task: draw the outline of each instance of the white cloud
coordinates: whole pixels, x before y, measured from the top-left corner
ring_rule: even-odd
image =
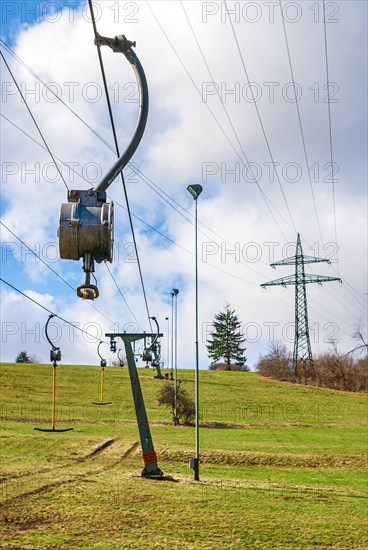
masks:
[[[241,149],[217,95],[208,95],[204,103],[144,2],[135,4],[138,12],[130,17],[123,3],[102,2],[98,30],[107,37],[123,33],[137,42],[136,51],[145,69],[150,91],[150,112],[145,136],[133,159],[147,176],[188,210],[187,217],[193,214],[193,202],[185,188],[191,182],[202,182],[204,189],[198,204],[200,220],[206,224],[199,236],[199,250],[211,253],[206,263],[200,262],[200,321],[205,329],[225,302],[231,302],[245,326],[250,364],[265,350],[274,326],[276,338],[287,336],[283,328],[294,319],[293,290],[279,287],[263,292],[258,285],[263,282],[293,273],[290,267],[273,272],[267,264],[282,257],[288,243],[297,240],[277,180],[269,165],[270,159],[253,104],[242,95],[249,91],[230,25],[221,21],[222,2],[215,4],[220,11],[203,22],[204,3],[186,1],[184,5],[248,160],[258,164],[259,182],[282,232],[278,229],[255,182],[246,181]],[[262,95],[257,104],[261,115],[296,229],[301,233],[305,254],[324,256],[334,251],[334,221],[331,183],[326,181],[330,172],[324,56],[322,21],[314,22],[315,2],[303,2],[301,20],[286,25],[296,81],[302,89],[301,113],[323,243],[320,239],[294,103],[285,100],[291,79],[279,11],[275,8],[275,22],[269,23],[269,8],[261,3],[261,21],[251,24],[242,17],[234,25],[250,78]],[[366,157],[363,137],[366,130],[364,61],[360,45],[367,31],[362,22],[367,5],[359,2],[339,2],[338,23],[328,24],[330,79],[338,84],[337,102],[331,105],[334,157],[339,169],[335,185],[339,272],[346,285],[307,286],[313,350],[326,350],[336,322],[341,349],[350,349],[350,328],[362,316],[366,279],[366,209],[362,178],[366,177]],[[112,144],[112,140],[91,25],[80,10],[71,19],[67,11],[55,24],[46,21],[19,32],[15,52],[46,81],[58,83],[63,99]],[[62,182],[51,183],[48,155],[2,119],[4,172],[3,176],[4,222],[32,247],[55,242],[60,203],[66,201],[66,190]],[[171,287],[179,287],[179,365],[192,367],[194,359],[194,257],[151,231],[133,218],[151,315],[157,315],[164,329],[166,316],[170,315]],[[40,87],[35,95],[34,79],[9,58],[53,153],[67,162],[75,162],[85,178],[94,176],[92,162],[104,173],[115,156],[61,104],[53,103]],[[45,269],[18,255],[17,262],[2,262],[3,279],[16,280],[19,288],[36,288],[38,299],[63,317],[83,327],[94,322],[100,327],[99,338],[112,325],[86,303],[79,302],[71,291]],[[194,228],[143,183],[126,179],[132,211],[188,250],[194,250]],[[149,2],[201,93],[211,80],[179,3]],[[137,104],[128,102],[134,75],[124,57],[102,48],[121,150],[128,142],[135,123]],[[132,248],[126,212],[116,206],[116,238],[120,252],[111,268],[138,321],[149,330],[136,264],[128,261]],[[101,295],[94,305],[120,326],[133,320],[103,264],[95,267]],[[6,291],[2,317],[4,323],[44,323],[48,314]],[[70,363],[96,362],[96,344],[88,344],[78,332],[72,342],[68,327],[62,327],[63,360]],[[16,94],[4,98],[3,114],[41,141],[24,106]],[[74,286],[82,281],[81,263],[61,262],[51,265]],[[3,358],[11,360],[23,345],[21,330],[3,341]],[[47,342],[37,343],[28,334],[29,350],[48,360]],[[70,188],[86,187],[95,181],[85,182],[64,168],[63,173]],[[125,205],[120,181],[111,185],[111,196]],[[311,272],[335,276],[336,271],[317,263]],[[205,346],[201,344],[201,365],[207,366]],[[2,81],[11,83],[6,71],[2,70]],[[100,100],[93,102],[93,93],[101,93]],[[300,181],[291,182],[297,169]],[[290,245],[288,255],[295,253]]]

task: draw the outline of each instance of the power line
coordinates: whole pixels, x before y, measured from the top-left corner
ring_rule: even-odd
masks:
[[[37,74],[33,72],[31,68],[5,44],[3,40],[0,40],[15,59],[21,64],[57,98],[70,111],[103,143],[112,151],[114,151],[113,147],[81,117],[62,100],[54,91],[51,87],[44,83]],[[132,164],[131,167],[134,172],[162,199],[162,195],[164,195],[183,210],[188,215],[193,217],[191,213],[189,212],[172,197],[166,193],[163,189],[151,180]],[[0,114],[1,116],[40,147],[46,150],[40,143],[4,115]],[[344,286],[355,300],[362,300],[361,296],[348,281],[344,278],[345,285]],[[226,241],[223,237],[201,221],[199,219],[199,223],[208,229],[217,236]],[[70,169],[84,180],[84,177],[73,168],[68,165],[69,170]],[[60,158],[54,155],[54,157],[65,166],[68,166]],[[159,192],[148,184],[148,181],[160,191]],[[176,210],[170,202],[166,201],[169,205]],[[191,223],[185,216],[181,216],[185,219]]]
[[[133,213],[131,215],[149,228],[154,231],[173,244],[193,256],[194,254],[178,243],[160,231],[156,228],[149,224],[137,215]],[[0,117],[1,116],[16,128],[40,147],[44,149],[43,145],[40,143],[5,116],[0,113]],[[209,262],[205,262],[210,266],[227,275],[231,277],[250,284],[256,284],[239,277],[220,268]],[[116,205],[120,207],[126,211],[127,209],[114,198],[110,196],[111,200],[113,200]],[[145,176],[140,172],[138,170],[137,175],[144,181]],[[78,173],[75,169],[71,168],[74,173],[75,173],[83,179],[84,179],[82,175]],[[66,165],[61,159],[56,156],[54,157],[64,165]],[[260,274],[245,264],[244,265],[256,273],[260,275]],[[203,234],[209,238],[213,243],[218,244],[205,234]],[[184,216],[183,218],[190,223],[193,223]],[[152,188],[153,192],[154,190],[160,197],[160,194]],[[177,203],[183,210],[185,210],[182,206]],[[158,187],[151,179],[150,181],[155,185]],[[171,206],[172,206],[167,200],[166,202]],[[209,227],[208,229],[213,232]],[[182,213],[178,212],[180,215]],[[175,203],[174,199],[172,199]]]
[[[218,88],[216,88],[216,94],[224,111],[228,121],[232,129],[243,156],[246,163],[250,169],[251,174],[259,189],[262,194],[264,193],[257,181],[252,168],[249,164],[249,162],[243,146],[226,107],[224,103],[221,98]],[[201,55],[203,61],[206,67],[212,82],[214,82],[214,78],[212,72],[206,59],[195,32],[189,18],[184,6],[182,0],[180,0],[180,3],[193,36]],[[281,229],[271,210],[267,200],[264,201],[268,209],[280,231],[286,240],[286,238]],[[210,230],[215,234],[224,240],[226,240],[215,232]],[[203,222],[199,222],[204,226]],[[264,200],[267,195],[264,195]]]
[[[132,215],[145,225],[154,231],[173,244],[192,256],[195,256],[195,254],[184,247],[149,224],[136,215],[134,214]],[[246,283],[253,285],[258,286],[257,283],[252,282],[244,279],[222,269],[208,261],[204,262],[202,257],[202,262],[219,271],[231,277]],[[123,206],[114,199],[115,204],[126,210],[124,206]],[[210,241],[215,242],[216,241]]]
[[[299,102],[296,96],[296,89],[294,76],[288,39],[286,29],[281,0],[279,0],[280,9],[287,52],[291,76],[294,89],[295,97],[295,102],[297,113],[303,148],[307,169],[310,187],[312,196],[313,204],[317,222],[319,232],[322,244],[323,244],[323,240],[317,208],[315,198],[312,182],[311,175],[304,134],[299,106]]]
[[[146,0],[146,4],[171,47],[180,63],[202,100],[202,101],[215,121],[221,132],[239,159],[243,166],[249,169],[255,184],[260,192],[265,203],[274,221],[285,240],[287,239],[273,213],[270,206],[270,203],[275,210],[284,221],[286,223],[288,223],[275,205],[267,197],[254,174],[251,166],[249,166],[249,162],[245,156],[245,162],[235,147],[223,128],[213,111],[207,102],[203,102],[203,98],[201,92],[196,84],[194,80],[170,39],[150,6]]]
[[[58,165],[57,164],[53,155],[51,152],[39,126],[25,98],[6,60],[1,50],[0,49],[0,54],[17,89],[36,127],[41,137],[50,156],[66,188],[69,189],[63,176]]]
[[[251,84],[245,64],[244,58],[242,53],[234,27],[232,21],[231,17],[229,17],[231,27],[243,68],[251,93],[253,101],[256,111],[257,115],[262,131],[266,144],[274,169],[278,182],[284,201],[291,223],[293,228],[295,232],[297,232],[295,226],[289,207],[282,184],[277,171],[268,139],[265,130],[259,111],[257,103],[254,96],[253,88]],[[227,0],[225,0],[225,5],[228,12]]]
[[[174,207],[169,201],[164,199],[163,194],[190,216],[191,215],[182,205],[169,195],[159,186],[132,164],[131,167],[134,172],[163,200],[181,215],[184,219],[190,223],[193,223]],[[46,150],[44,146],[12,121],[0,112],[0,115],[19,131],[40,147]],[[135,214],[132,214],[134,217],[169,241],[191,254],[192,253],[162,233]],[[360,295],[348,281],[344,277],[344,287],[355,300],[362,299]],[[209,262],[205,262],[209,265],[229,276],[236,278],[244,282],[249,282],[215,266]],[[199,222],[205,227],[225,241],[229,243],[226,239],[202,222]],[[71,170],[85,181],[83,176],[76,171],[73,167],[68,166]],[[57,160],[67,167],[67,164],[58,157],[54,155]],[[113,200],[117,205],[126,210],[123,206],[114,199]],[[158,192],[155,188],[156,187],[161,192]],[[217,242],[210,239],[213,243]],[[151,187],[148,182],[152,183]],[[360,307],[363,304],[359,303]],[[260,274],[254,270],[257,274]]]
[[[117,157],[120,157],[119,149],[116,132],[108,89],[107,84],[103,61],[98,40],[98,36],[97,29],[93,7],[92,0],[88,0],[91,16],[99,60],[102,75],[106,98],[108,106],[110,121],[113,133]],[[151,318],[148,306],[147,298],[144,284],[143,277],[134,230],[126,186],[124,178],[123,171],[120,171],[128,215],[132,235],[137,261],[137,263],[142,289],[147,315],[149,324],[152,332],[152,327]]]
[[[50,92],[72,113],[103,143],[112,151],[116,152],[110,143],[95,130],[75,111],[67,104],[63,101],[61,97],[56,94],[52,87],[47,84],[1,39],[0,39],[9,53],[24,67],[31,73],[34,78],[38,81]],[[255,176],[251,167],[249,167],[252,176],[273,219],[285,240],[287,239],[275,217],[270,207],[269,203],[272,204],[260,186]],[[171,42],[159,23],[157,19],[156,19],[161,28],[174,51],[189,76],[197,91],[201,95],[199,90],[186,68]],[[175,200],[156,184],[154,184],[160,192],[166,196],[192,217],[194,216],[190,213]],[[218,236],[218,234],[207,226],[200,220],[198,220],[200,224],[206,227],[212,232]],[[232,147],[243,165],[246,166],[236,149]],[[211,109],[207,106],[223,132],[223,130]],[[139,169],[134,170],[138,175],[142,174],[143,177],[145,175]],[[273,205],[276,211],[284,221],[286,221],[276,207]],[[243,149],[242,149],[246,163],[249,165],[249,162]],[[153,183],[146,175],[145,177]],[[230,124],[232,124],[230,118]],[[18,129],[20,128],[15,125]],[[147,181],[145,182],[148,186]],[[153,189],[156,193],[158,192]],[[224,240],[223,237],[219,236]],[[227,114],[226,107],[225,110]]]
[[[329,138],[330,157],[331,167],[332,190],[333,200],[334,229],[335,231],[335,241],[337,245],[337,229],[336,212],[335,193],[334,170],[333,150],[332,135],[331,111],[330,92],[329,74],[328,53],[327,40],[326,17],[326,11],[325,0],[321,0],[323,1],[323,20],[324,34],[325,56],[326,77],[327,81],[327,98],[328,116]]]

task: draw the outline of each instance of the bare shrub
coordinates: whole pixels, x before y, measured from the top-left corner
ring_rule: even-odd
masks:
[[[195,406],[194,402],[185,389],[181,387],[181,382],[179,379],[177,383],[176,416],[175,415],[175,389],[174,382],[167,382],[161,387],[157,393],[158,402],[160,406],[165,406],[171,410],[172,418],[175,425],[183,421],[183,424],[187,425],[191,423],[195,415]]]
[[[264,356],[261,355],[259,360],[256,365],[256,369],[262,376],[274,378],[280,380],[290,381],[293,380],[292,365],[292,357],[285,344],[280,341],[270,343],[268,354]]]

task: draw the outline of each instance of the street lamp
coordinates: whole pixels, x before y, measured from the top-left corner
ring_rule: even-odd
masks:
[[[169,317],[165,317],[165,319],[167,322],[167,349],[166,360],[165,365],[168,370],[170,366],[170,324]]]
[[[171,293],[172,297],[172,364],[174,367],[174,417],[173,421],[175,426],[178,424],[177,409],[177,295],[179,294],[179,290],[174,288]],[[175,344],[173,347],[173,339],[175,336]],[[175,298],[175,312],[174,309],[174,296]],[[173,352],[175,347],[175,353]]]
[[[198,184],[188,185],[187,189],[192,196],[195,202],[195,302],[196,300],[195,313],[196,319],[195,323],[196,337],[195,345],[196,349],[195,380],[195,457],[193,462],[194,470],[194,480],[199,481],[199,371],[198,373],[199,365],[199,351],[198,347],[199,343],[198,311],[198,237],[197,239],[198,232],[197,221],[198,223],[197,208],[197,200],[203,189],[201,185]]]

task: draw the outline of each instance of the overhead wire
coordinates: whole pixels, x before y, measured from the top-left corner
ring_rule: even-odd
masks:
[[[332,136],[331,108],[330,95],[329,65],[328,58],[327,32],[326,25],[326,9],[325,0],[322,0],[323,8],[323,23],[324,35],[325,57],[325,64],[327,84],[327,100],[328,118],[329,140],[330,157],[331,167],[332,190],[334,223],[335,239],[336,245],[338,244],[337,235],[336,203],[335,198],[335,191],[334,168],[333,143]]]
[[[74,110],[64,101],[60,95],[56,93],[52,86],[46,83],[38,74],[34,72],[24,60],[19,57],[10,46],[9,47],[1,37],[0,42],[9,54],[24,68],[49,92],[59,101],[75,116],[79,119],[81,123],[87,127],[93,134],[113,152],[115,151],[111,144],[86,121]]]
[[[352,286],[351,288],[355,291],[353,292],[356,292],[355,289],[354,290]],[[65,181],[65,180],[64,179],[64,181]]]
[[[72,109],[64,102],[61,99],[58,95],[54,93],[53,89],[43,82],[19,57],[8,47],[7,47],[15,58],[23,65],[47,88],[85,125],[93,132],[95,136],[99,139],[108,147],[113,151],[114,151],[113,147],[97,132],[90,126]],[[146,176],[132,164],[133,171],[147,184],[147,180],[151,182],[160,192],[151,187],[152,190],[162,198],[162,194],[166,195],[172,202],[176,204],[188,215],[194,217],[187,210],[161,188]],[[43,146],[18,126],[3,115],[0,115],[38,145],[42,147]],[[348,292],[356,299],[362,299],[360,295],[348,281],[344,280],[346,286],[347,286],[352,290]],[[199,220],[199,223],[221,238],[226,241],[222,236],[215,232],[215,231]],[[74,172],[78,174],[73,168],[64,163],[62,163]],[[174,206],[167,201],[166,201],[172,208]],[[183,217],[188,221],[190,221],[184,215]],[[222,270],[223,272],[228,274],[226,271]],[[141,222],[146,223],[142,219]],[[351,291],[353,291],[355,295],[353,295]],[[4,45],[5,43],[1,40]],[[80,177],[84,178],[79,174]],[[157,231],[154,227],[153,229]]]
[[[71,289],[75,292],[75,288],[58,273],[33,250],[14,232],[2,221],[0,219],[0,224],[11,234],[28,250],[40,261],[52,272],[64,283]],[[109,318],[100,310],[92,303],[89,301],[84,301],[86,302],[101,315],[111,323],[114,324],[114,322]]]
[[[109,267],[107,262],[105,262],[105,264],[106,268],[110,275],[119,293],[127,307],[132,315],[138,326],[142,328],[134,313],[130,307],[123,294],[112,272]]]
[[[41,139],[42,139],[47,150],[66,188],[69,190],[68,186],[52,153],[36,120],[25,98],[9,65],[6,60],[4,54],[0,49],[0,54],[9,73],[17,89],[19,94],[27,109],[40,135]]]
[[[240,59],[244,72],[252,97],[252,98],[262,132],[273,167],[287,211],[289,215],[290,221],[295,233],[297,232],[295,226],[293,218],[290,211],[289,205],[287,201],[284,189],[282,185],[278,171],[273,156],[266,132],[258,107],[257,103],[254,96],[253,88],[251,84],[247,69],[245,65],[244,57],[240,47],[239,41],[236,33],[234,27],[231,17],[229,17],[230,24]],[[226,10],[229,11],[228,6],[226,0],[225,1]]]
[[[106,78],[103,61],[98,40],[98,35],[92,0],[88,0],[91,17],[99,61],[101,71],[102,75],[105,93],[114,140],[117,157],[120,157],[120,153],[118,143],[114,120]],[[122,169],[120,173],[122,181],[124,194],[127,207],[128,216],[137,260],[137,263],[142,289],[147,315],[149,324],[152,332],[152,327],[151,316],[149,310],[146,292],[144,283],[142,270],[135,235],[128,197],[127,190]]]
[[[301,136],[303,149],[307,170],[310,188],[311,190],[313,205],[317,223],[318,229],[322,244],[324,243],[317,208],[314,192],[311,175],[304,133],[302,123],[299,105],[299,102],[297,98],[295,80],[290,51],[288,38],[286,30],[285,20],[281,0],[279,0],[279,4],[281,13],[281,17],[286,46],[289,65],[295,96],[295,105],[297,110],[297,114]]]
[[[187,250],[172,239],[168,237],[154,227],[149,224],[135,214],[131,214],[142,223],[159,234],[167,240],[192,255],[194,254]],[[2,113],[1,116],[11,124],[17,128],[23,134],[34,142],[40,147],[43,148],[43,145],[41,144],[26,132],[23,130],[4,115]],[[219,271],[227,275],[247,283],[249,284],[250,282],[244,279],[226,271],[216,266],[210,262],[205,262],[210,266]],[[146,176],[140,174],[138,170],[134,170],[134,165],[132,165],[133,171],[139,175],[142,180],[142,175],[146,178],[154,185],[159,188],[155,183]],[[162,190],[162,192],[166,194],[169,199],[173,201],[188,214],[190,214],[181,205]],[[288,307],[292,307],[277,296],[275,292],[275,297],[280,301]],[[73,167],[70,167],[71,170],[84,180],[83,176],[76,171]],[[117,201],[113,199],[115,204],[125,210],[127,209]],[[61,159],[55,156],[60,163],[66,165]],[[271,288],[267,290],[271,293]],[[258,275],[259,273],[254,270]],[[210,227],[209,230],[212,231]]]
[[[138,175],[156,194],[177,212],[180,216],[193,225],[195,224],[185,216],[156,190],[155,187],[158,189],[190,216],[192,215],[179,203],[169,195],[149,178],[140,171],[135,168],[134,163],[131,166],[132,171]],[[170,242],[192,255],[194,254],[189,251],[172,239],[161,232],[156,228],[149,224],[134,213],[131,213],[132,216]],[[44,148],[42,145],[25,131],[0,112],[0,116],[1,116],[27,137],[39,146],[39,147]],[[78,176],[87,184],[89,184],[80,173],[71,166],[66,163],[60,158],[54,155],[56,159]],[[246,282],[246,280],[235,276],[233,274],[219,268],[210,262],[205,262],[207,263],[216,269],[230,276]],[[207,225],[202,222],[202,225],[222,239],[225,242],[233,247],[233,244],[217,233]],[[200,229],[198,230],[213,243],[218,244],[213,239]],[[120,204],[116,199],[111,197],[115,204],[127,211],[126,207]],[[243,262],[239,262],[244,265],[257,274],[262,276],[264,276]]]
[[[224,102],[222,100],[217,86],[216,89],[216,94],[220,100],[220,104],[225,112],[226,117],[235,136],[237,142],[243,155],[246,164],[250,169],[253,179],[257,184],[259,189],[263,194],[263,191],[259,185],[255,176],[252,168],[249,162],[243,146],[226,107]],[[196,34],[183,4],[182,0],[180,2],[182,8],[188,24],[191,31],[200,53],[207,70],[212,81],[215,82],[212,72],[206,59]],[[275,219],[272,211],[267,201],[265,201],[267,207],[282,235],[286,238],[278,224],[277,220]]]
[[[221,132],[239,159],[243,166],[249,169],[255,184],[260,192],[270,214],[283,237],[287,240],[287,239],[278,222],[275,217],[270,205],[271,205],[281,218],[288,224],[287,220],[284,217],[272,201],[267,196],[263,190],[254,174],[251,166],[245,157],[245,161],[237,150],[227,134],[213,111],[207,102],[203,102],[203,96],[197,85],[167,34],[153,10],[146,0],[145,1],[147,6],[171,47],[180,63],[202,100],[202,102],[206,107],[215,121]]]
[[[294,222],[286,197],[276,166],[268,139],[260,113],[258,107],[254,94],[253,90],[245,63],[243,54],[241,50],[237,35],[235,31],[233,23],[231,17],[229,17],[229,20],[234,38],[241,62],[247,81],[252,97],[253,102],[256,110],[257,115],[261,128],[271,160],[273,167],[281,192],[293,229],[297,233]],[[226,0],[225,1],[226,10],[228,11],[228,8]]]
[[[195,254],[190,251],[186,249],[181,245],[163,233],[153,226],[149,224],[141,218],[136,214],[132,213],[132,216],[138,220],[149,228],[154,231],[173,244],[193,256]],[[40,147],[43,148],[43,145],[40,143],[5,116],[0,113],[0,117],[1,116],[16,128]],[[215,265],[210,262],[205,262],[210,266],[219,271],[233,278],[235,278],[243,282],[250,283],[246,280],[222,269]],[[126,211],[126,207],[121,204],[113,197],[109,195],[116,205],[120,207]],[[85,181],[83,176],[79,173],[72,167],[69,168],[82,179]],[[61,159],[55,156],[63,165],[67,165]],[[212,243],[216,241],[211,240]]]
[[[2,282],[15,291],[49,313],[58,318],[65,323],[73,327],[79,331],[85,334],[90,338],[92,338],[97,341],[101,341],[101,338],[99,338],[85,330],[81,328],[77,325],[69,321],[57,314],[52,311],[16,287],[1,277],[0,276],[0,281]]]

